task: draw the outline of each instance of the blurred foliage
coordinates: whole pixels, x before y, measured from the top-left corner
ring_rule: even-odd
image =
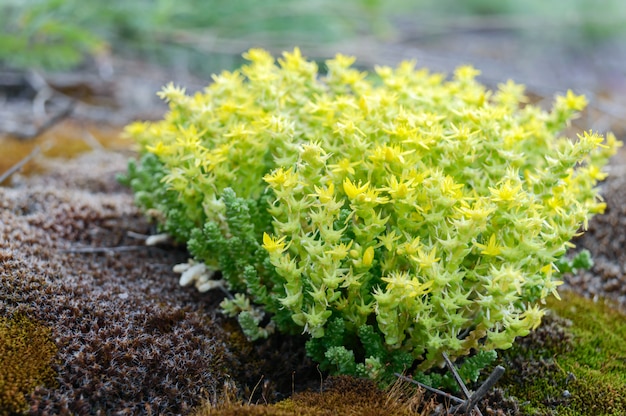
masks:
[[[295,46],[306,48],[366,35],[387,38],[393,37],[396,17],[426,28],[437,26],[440,31],[459,18],[478,19],[475,24],[479,25],[484,18],[502,19],[504,26],[511,18],[519,20],[513,25],[528,34],[549,37],[559,42],[576,43],[601,39],[626,31],[626,3],[621,0],[556,0],[549,2],[530,0],[523,2],[511,0],[470,0],[461,2],[454,0],[346,0],[339,2],[331,0],[268,0],[261,2],[254,0],[111,0],[104,2],[73,0],[3,0],[0,5],[0,62],[16,67],[31,67],[49,69],[66,69],[81,63],[85,58],[113,51],[183,68],[196,72],[208,73],[239,65],[238,55],[250,47],[263,47],[271,49],[289,49]]]
[[[386,30],[386,25],[378,12],[381,0],[347,0],[339,3],[329,0],[268,0],[261,2],[254,0],[223,1],[219,0],[110,0],[106,2],[87,2],[79,0],[4,0],[0,12],[0,60],[17,67],[40,67],[48,69],[63,69],[78,65],[87,55],[96,55],[110,48],[117,52],[136,54],[159,60],[167,59],[172,63],[181,58],[188,59],[189,49],[213,49],[219,54],[238,55],[251,44],[280,47],[297,44],[318,44],[335,41],[361,33],[381,33]],[[235,50],[229,41],[236,40],[244,45]]]
[[[103,45],[103,41],[85,25],[81,25],[79,20],[68,19],[72,12],[71,2],[60,0],[31,1],[8,0],[0,9],[0,61],[5,61],[14,66],[21,67],[44,67],[54,69],[75,65],[81,61],[85,53],[96,53]]]

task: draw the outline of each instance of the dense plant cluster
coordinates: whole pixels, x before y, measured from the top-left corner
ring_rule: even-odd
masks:
[[[586,104],[586,99],[571,92],[557,98],[550,112],[527,104],[523,87],[510,81],[491,92],[474,79],[479,72],[470,66],[459,67],[450,80],[404,61],[397,68],[377,67],[371,75],[351,67],[355,59],[340,55],[326,62],[326,74],[318,74],[318,65],[303,58],[297,49],[276,61],[265,51],[252,49],[243,56],[251,62],[239,70],[216,75],[205,91],[188,97],[182,89],[169,85],[160,94],[171,106],[163,121],[130,125],[127,132],[141,144],[141,162],[131,163],[127,180],[136,193],[138,203],[161,224],[163,230],[186,243],[195,260],[179,268],[182,284],[194,283],[202,291],[220,286],[235,294],[222,303],[225,312],[237,318],[251,339],[266,336],[274,330],[307,332],[311,337],[307,352],[325,368],[344,373],[377,377],[417,365],[423,371],[441,363],[442,351],[457,359],[477,350],[486,352],[510,347],[517,336],[524,336],[541,322],[543,300],[551,294],[558,297],[555,262],[562,257],[575,235],[591,216],[604,210],[594,185],[606,175],[600,170],[619,144],[611,134],[604,138],[589,131],[572,140],[558,135]]]

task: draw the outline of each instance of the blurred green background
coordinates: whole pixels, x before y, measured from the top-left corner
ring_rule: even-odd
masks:
[[[528,0],[524,1],[482,0],[457,1],[451,0],[264,0],[109,0],[105,1],[73,0],[2,0],[0,7],[0,62],[8,67],[65,70],[108,53],[137,58],[169,66],[182,66],[194,73],[203,74],[237,65],[240,53],[251,46],[261,46],[276,51],[298,45],[304,50],[332,50],[333,45],[349,42],[392,42],[413,37],[420,41],[431,41],[453,32],[481,30],[527,38],[529,43],[538,38],[573,48],[588,48],[611,39],[624,39],[626,32],[626,2],[622,0]]]

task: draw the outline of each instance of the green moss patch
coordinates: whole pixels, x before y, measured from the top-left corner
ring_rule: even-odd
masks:
[[[520,340],[512,349],[504,352],[501,359],[508,370],[506,377],[500,384],[512,395],[517,397],[522,405],[524,413],[532,415],[626,415],[626,320],[626,316],[604,301],[592,301],[571,293],[564,293],[562,302],[552,301],[547,304],[552,313],[548,315],[543,325],[528,337]]]

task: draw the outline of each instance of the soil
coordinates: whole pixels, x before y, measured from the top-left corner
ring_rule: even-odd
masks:
[[[124,172],[133,147],[119,139],[120,126],[134,119],[160,118],[165,108],[154,95],[171,78],[192,90],[201,88],[204,80],[132,61],[116,59],[113,79],[94,75],[96,67],[69,74],[46,77],[53,94],[43,113],[35,111],[36,90],[27,91],[28,81],[8,95],[1,112],[14,123],[0,127],[13,133],[33,128],[72,101],[77,103],[71,116],[35,138],[19,139],[5,135],[0,142],[3,151],[0,175],[38,145],[44,151],[25,167],[33,174],[14,173],[0,190],[0,316],[11,316],[21,311],[50,328],[59,353],[54,363],[57,383],[39,388],[29,396],[30,414],[186,414],[206,400],[216,403],[230,394],[253,403],[273,402],[308,388],[318,389],[322,376],[305,356],[302,339],[274,337],[265,343],[249,344],[234,322],[219,315],[217,306],[223,296],[220,292],[201,294],[192,289],[179,287],[171,266],[187,260],[184,247],[173,246],[145,247],[142,239],[155,231],[134,206],[132,193],[117,183],[115,175]],[[575,243],[591,251],[596,262],[592,270],[565,277],[565,287],[588,297],[607,297],[626,310],[626,163],[625,148],[612,161],[609,179],[601,187],[608,206],[605,214],[590,221],[588,232]],[[496,38],[475,33],[445,44],[456,46],[445,50],[441,38],[424,40],[419,33],[404,32],[406,36],[392,45],[372,44],[365,61],[390,63],[417,55],[421,63],[450,72],[452,66],[474,60],[477,67],[487,67],[485,83],[504,81],[510,55],[502,53],[485,61],[485,51],[507,45]],[[578,127],[613,130],[624,139],[626,75],[611,65],[599,72],[588,63],[581,66],[569,87],[592,91],[592,108],[578,123]],[[563,77],[529,75],[508,65],[509,73],[522,74],[516,81],[538,86],[530,91],[537,101],[548,99]],[[466,47],[459,59],[438,59],[457,55],[462,44],[476,45],[469,40],[483,39],[479,46]],[[506,405],[498,390],[490,398],[492,408]],[[544,69],[551,65],[545,54],[536,51]],[[516,414],[515,403],[507,405],[507,414]],[[564,74],[571,61],[564,60],[559,68]]]

